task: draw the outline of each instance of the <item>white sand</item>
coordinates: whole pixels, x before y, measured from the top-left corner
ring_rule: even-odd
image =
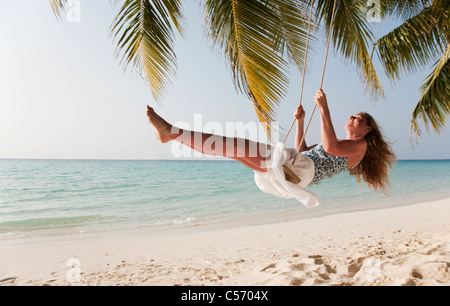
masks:
[[[337,214],[317,218],[272,224],[222,229],[191,228],[181,232],[147,233],[142,231],[133,233],[126,232],[90,235],[86,234],[38,242],[0,247],[0,285],[258,285],[450,285],[450,199],[392,208]],[[78,274],[80,282],[67,282],[68,276],[76,278]],[[68,267],[67,263],[72,259],[71,264],[81,264]]]

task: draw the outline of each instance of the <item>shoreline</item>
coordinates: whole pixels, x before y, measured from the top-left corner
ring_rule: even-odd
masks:
[[[302,204],[298,203],[299,207],[299,211],[284,211],[256,213],[243,215],[236,215],[225,217],[221,216],[214,219],[175,224],[149,225],[126,226],[110,228],[100,224],[63,228],[36,230],[32,230],[30,234],[22,237],[10,236],[12,237],[4,236],[0,238],[0,249],[16,245],[25,245],[46,242],[54,242],[58,241],[83,239],[91,237],[121,235],[125,233],[132,235],[141,233],[152,234],[159,234],[188,231],[205,231],[236,228],[240,227],[266,225],[277,223],[292,222],[299,221],[355,212],[362,212],[408,206],[426,202],[432,202],[441,200],[450,199],[447,195],[442,194],[431,197],[427,196],[422,198],[408,199],[392,201],[388,200],[379,202],[373,199],[368,203],[355,205],[335,206],[319,206],[311,209],[305,208]],[[15,235],[18,233],[6,233],[7,234]]]
[[[76,235],[54,240],[12,245],[0,248],[0,256],[3,262],[0,272],[0,285],[283,285],[450,285],[450,198],[440,200],[386,208],[340,213],[298,220],[221,228],[217,227],[206,228],[194,227],[161,232],[139,230],[87,235]],[[80,262],[80,282],[67,282],[68,262],[74,259]]]

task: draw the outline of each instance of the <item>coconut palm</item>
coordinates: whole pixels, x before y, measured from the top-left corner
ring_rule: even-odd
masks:
[[[435,0],[395,1],[387,0],[383,2],[385,14],[399,16],[404,23],[377,41],[376,46],[383,66],[386,73],[391,80],[396,80],[407,74],[429,66],[434,61],[434,65],[432,71],[421,88],[421,98],[412,114],[411,129],[417,137],[421,136],[418,119],[422,119],[428,131],[430,126],[438,132],[444,127],[446,117],[450,112],[450,0]]]
[[[273,120],[275,109],[285,95],[289,84],[289,71],[292,61],[301,72],[305,64],[306,43],[309,15],[309,6],[314,4],[314,15],[312,21],[315,26],[312,35],[312,40],[318,36],[320,25],[328,33],[332,17],[333,7],[336,1],[335,20],[331,28],[331,38],[336,50],[351,63],[355,63],[368,92],[377,98],[384,95],[382,87],[372,63],[369,48],[374,39],[367,20],[367,8],[365,0],[315,0],[302,0],[201,0],[205,15],[205,24],[211,44],[226,56],[237,90],[247,95],[252,102],[260,121],[269,122]],[[183,23],[181,0],[122,0],[120,12],[114,21],[111,29],[117,42],[117,54],[121,56],[124,67],[133,66],[148,82],[156,101],[160,101],[176,72],[176,57],[173,46],[176,32],[182,35]],[[68,0],[50,0],[55,14],[59,17],[68,4]]]

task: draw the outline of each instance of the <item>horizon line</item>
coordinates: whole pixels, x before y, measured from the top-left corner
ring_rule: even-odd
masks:
[[[26,158],[17,157],[0,157],[0,160],[27,160],[58,161],[222,161],[239,162],[230,158],[222,157],[186,158],[174,158],[170,159],[160,158],[102,158],[32,158],[24,157]],[[397,161],[439,161],[437,160],[443,161],[450,160],[450,158],[424,158],[420,159],[416,158],[403,158],[401,159],[397,159]]]

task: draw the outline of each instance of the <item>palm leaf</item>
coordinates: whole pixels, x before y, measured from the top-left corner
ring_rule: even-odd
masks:
[[[112,31],[115,37],[119,37],[117,44],[117,55],[122,54],[122,59],[125,69],[131,64],[148,82],[155,100],[158,101],[164,93],[171,78],[175,75],[176,63],[176,57],[173,49],[174,41],[174,27],[181,31],[181,9],[180,0],[161,0],[157,1],[143,0],[124,0],[121,9],[112,26]]]
[[[350,62],[356,64],[360,71],[360,80],[365,83],[366,89],[374,98],[384,97],[384,91],[373,64],[372,60],[368,47],[370,42],[374,40],[372,32],[368,25],[366,1],[358,0],[337,0],[337,4],[334,23],[331,28],[332,34],[332,40],[337,51],[339,51],[344,58]],[[332,17],[332,9],[334,4],[334,0],[319,0],[317,6],[316,12],[319,24],[324,20],[325,29],[327,36],[329,30]]]
[[[422,5],[418,6],[421,10],[391,32],[377,41],[377,45],[380,58],[387,75],[392,79],[399,79],[403,74],[415,71],[426,66],[440,56],[439,60],[435,63],[433,71],[427,78],[425,83],[421,88],[422,96],[413,112],[411,123],[411,133],[415,133],[416,138],[420,138],[421,132],[419,125],[419,120],[423,121],[427,130],[430,131],[430,125],[437,133],[445,125],[446,117],[450,112],[450,63],[449,59],[450,53],[449,43],[450,39],[450,23],[449,19],[450,9],[450,2],[446,0],[437,0],[433,1],[423,1]],[[399,5],[394,5],[388,13],[404,14]],[[408,6],[404,3],[401,5]]]
[[[388,34],[381,38],[377,42],[377,48],[381,62],[386,73],[391,79],[396,79],[400,78],[402,74],[415,71],[427,65],[445,50],[446,41],[445,37],[439,29],[436,16],[436,10],[432,8],[426,8],[421,12],[408,20]]]
[[[435,65],[433,72],[430,74],[422,88],[422,97],[413,112],[413,115],[411,123],[411,131],[414,131],[416,138],[420,138],[421,133],[417,120],[422,119],[425,124],[427,130],[429,131],[430,124],[436,132],[445,126],[446,118],[450,113],[450,43],[446,49],[443,55]]]
[[[303,67],[304,50],[305,42],[304,19],[293,0],[205,0],[205,6],[206,24],[208,35],[214,47],[223,52],[231,68],[236,89],[249,97],[254,104],[259,120],[263,122],[272,122],[275,112],[275,108],[286,93],[288,86],[288,78],[289,64],[283,56],[284,50],[288,49],[289,57],[294,60],[298,67]]]
[[[450,42],[450,1],[446,0],[435,0],[433,4],[433,8],[435,12],[436,18],[436,23],[438,27],[440,32],[442,33],[445,38],[447,42]]]
[[[304,66],[309,64],[305,61],[307,53],[312,53],[313,48],[316,41],[313,35],[310,35],[308,50],[306,50],[306,42],[308,34],[310,7],[306,3],[297,1],[278,1],[274,1],[274,3],[277,7],[278,15],[283,32],[281,44],[282,50],[284,49],[286,56],[297,67],[299,71],[303,71]],[[317,27],[313,18],[311,24],[312,29],[316,29]]]
[[[407,20],[420,13],[425,8],[430,6],[433,1],[431,0],[410,0],[406,1],[390,0],[381,0],[382,12],[384,16],[389,15],[393,15],[399,17],[403,22]]]

